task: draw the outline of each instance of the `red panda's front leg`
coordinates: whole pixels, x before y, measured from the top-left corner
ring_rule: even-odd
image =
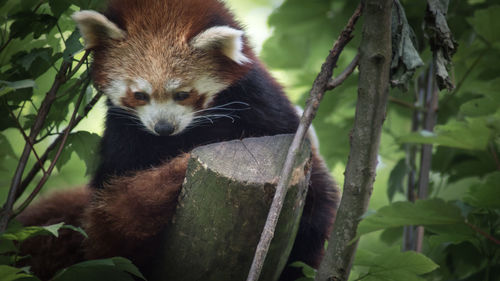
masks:
[[[157,235],[170,220],[175,210],[178,195],[185,176],[189,154],[183,154],[166,163],[152,169],[138,172],[133,176],[115,178],[101,190],[96,191],[89,206],[84,215],[84,228],[89,237],[85,245],[86,258],[101,258],[115,256],[124,256],[130,258],[134,262],[140,264],[154,253],[154,239]]]

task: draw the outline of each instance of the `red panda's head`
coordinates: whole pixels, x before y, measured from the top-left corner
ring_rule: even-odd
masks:
[[[85,42],[85,47],[94,51],[93,76],[95,85],[107,95],[113,105],[127,110],[138,118],[147,130],[154,134],[163,135],[174,135],[183,131],[208,107],[215,96],[241,78],[249,69],[254,58],[241,31],[228,11],[216,0],[161,0],[125,1],[111,1],[107,15],[88,10],[75,13],[73,17]]]

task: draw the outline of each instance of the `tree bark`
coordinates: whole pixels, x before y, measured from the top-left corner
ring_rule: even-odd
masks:
[[[344,191],[325,257],[319,269],[315,280],[348,280],[358,241],[350,243],[355,237],[358,224],[366,210],[372,192],[382,125],[385,118],[388,97],[389,73],[391,58],[391,14],[392,0],[365,0],[363,9],[364,21],[360,51],[358,97],[354,125],[351,135],[351,148],[345,174]]]
[[[192,152],[175,216],[167,230],[162,234],[164,238],[162,256],[154,267],[153,280],[180,280],[184,281],[197,280],[245,280],[249,268],[274,195],[280,172],[292,139],[294,135],[279,135],[271,137],[252,138],[209,145],[197,148]],[[285,265],[294,242],[306,196],[310,166],[310,146],[307,142],[301,146],[293,168],[290,186],[278,224],[260,280],[277,280]]]

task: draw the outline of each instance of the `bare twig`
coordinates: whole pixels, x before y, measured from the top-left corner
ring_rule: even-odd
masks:
[[[250,269],[247,281],[257,281],[258,279],[273,236],[286,193],[295,159],[303,142],[308,129],[318,109],[320,102],[328,88],[328,84],[332,76],[334,66],[335,66],[341,52],[345,46],[352,38],[355,23],[360,16],[362,7],[360,4],[339,36],[333,47],[322,66],[321,70],[313,84],[307,104],[299,124],[297,131],[288,151],[287,157],[284,164],[269,213]],[[335,84],[340,84],[348,75],[340,75],[345,78],[339,78]],[[355,70],[353,65],[352,70]]]
[[[475,231],[486,238],[487,239],[494,243],[498,245],[500,245],[500,240],[496,238],[484,231],[478,227],[468,222],[466,222],[466,226],[467,225]]]
[[[48,179],[56,165],[57,161],[61,154],[70,132],[72,127],[73,128],[77,113],[81,103],[85,94],[86,89],[90,83],[90,79],[88,79],[83,88],[82,88],[74,109],[68,126],[65,131],[56,153],[49,167],[35,188],[25,201],[14,211],[13,215],[15,216],[22,212],[36,196],[40,191]]]
[[[360,49],[358,98],[353,128],[350,139],[351,147],[345,173],[345,179],[342,197],[326,253],[316,275],[315,280],[320,281],[332,280],[339,281],[344,281],[348,280],[358,242],[350,242],[356,237],[357,227],[362,216],[366,211],[373,188],[373,183],[375,179],[375,171],[382,127],[385,117],[388,98],[390,63],[391,65],[391,9],[393,0],[365,0],[363,11],[364,24]]]
[[[334,78],[329,79],[329,80],[326,87],[327,90],[331,90],[337,87],[345,81],[349,75],[351,75],[358,65],[359,59],[359,53],[358,53],[351,62],[346,68],[343,72]]]
[[[410,103],[396,98],[391,96],[389,96],[389,101],[395,104],[408,108],[415,110],[422,111],[422,112],[426,112],[426,109],[422,107],[415,106],[415,105]]]
[[[43,172],[46,173],[46,172],[43,167],[43,165],[41,161],[39,156],[34,147],[34,145],[26,134],[20,123],[18,119],[10,109],[6,106],[9,113],[14,120],[18,129],[22,135],[24,139],[30,146],[33,153],[34,154],[38,164],[40,165]]]
[[[61,85],[67,81],[66,73],[72,62],[63,61],[60,68],[50,89],[43,100],[39,109],[33,125],[30,131],[29,138],[30,142],[33,143],[43,126],[45,120],[54,101],[55,101],[57,93]],[[5,230],[12,215],[13,204],[14,204],[18,188],[31,151],[31,146],[27,143],[26,143],[17,166],[6,201],[0,213],[0,232]]]
[[[67,127],[62,130],[65,132],[69,129],[70,131],[74,129],[79,123],[84,118],[85,118],[90,111],[100,99],[104,93],[98,92],[90,102],[86,106],[82,114],[77,117],[73,123],[68,125]],[[31,169],[21,183],[16,196],[16,200],[24,191],[34,178],[39,171],[40,171],[41,167],[38,163],[35,163]],[[59,134],[57,138],[48,146],[46,150],[40,158],[42,164],[47,160],[50,153],[59,146],[57,145],[63,140],[64,134]]]
[[[75,75],[81,67],[87,60],[88,56],[89,56],[90,52],[89,50],[86,50],[84,54],[72,71],[68,74],[68,79]]]

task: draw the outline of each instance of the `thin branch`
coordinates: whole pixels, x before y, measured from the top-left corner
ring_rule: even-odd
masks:
[[[389,96],[389,101],[393,103],[401,106],[404,107],[419,111],[424,112],[428,111],[426,110],[428,109],[423,108],[402,100],[396,98],[392,96]]]
[[[84,119],[90,111],[100,99],[104,93],[98,92],[90,102],[86,106],[82,114],[77,117],[73,123],[68,125],[63,131],[64,132],[68,130],[72,130],[78,125],[80,121]],[[18,194],[16,194],[16,200],[24,191],[27,187],[32,181],[40,170],[41,166],[37,163],[35,163],[29,172],[23,180],[20,185],[18,190]],[[59,146],[57,145],[63,140],[64,134],[59,134],[57,138],[49,145],[44,153],[41,157],[41,162],[43,163],[47,160],[50,153]]]
[[[357,228],[361,218],[366,212],[372,191],[375,178],[375,171],[383,123],[385,118],[389,92],[389,78],[391,59],[391,15],[393,0],[365,0],[363,11],[364,22],[361,42],[359,50],[360,54],[359,69],[358,97],[354,122],[350,140],[351,147],[346,167],[343,194],[325,255],[314,280],[321,281],[333,280],[338,281],[348,281],[357,246],[357,240],[353,243],[357,233]]]
[[[313,84],[308,101],[296,133],[288,152],[279,180],[270,210],[258,245],[255,254],[247,279],[247,281],[258,281],[275,229],[283,204],[295,160],[310,125],[318,109],[321,100],[328,87],[328,83],[332,76],[334,66],[335,66],[341,52],[345,46],[353,37],[352,33],[357,19],[361,16],[362,5],[360,4],[357,8],[344,29],[339,36],[333,47],[322,66],[321,70]]]
[[[494,243],[498,245],[500,245],[500,240],[492,236],[478,227],[468,222],[466,222],[466,226],[467,225],[475,231],[489,240]]]
[[[86,89],[90,83],[90,79],[87,79],[87,81],[83,88],[82,88],[74,109],[68,126],[65,131],[56,153],[47,171],[39,182],[35,188],[25,201],[15,210],[13,215],[15,216],[22,212],[31,202],[36,196],[40,191],[48,179],[52,172],[60,156],[65,145],[70,132],[72,127],[74,127],[74,123],[81,103],[85,94]]]
[[[63,33],[58,23],[56,21],[56,26],[61,37],[61,38],[63,41],[66,47],[66,41],[64,37]]]
[[[12,37],[9,37],[7,41],[1,46],[0,47],[0,53],[3,51],[12,40]]]
[[[72,77],[75,73],[76,74],[81,67],[87,60],[88,57],[90,53],[89,49],[88,51],[87,49],[84,54],[75,67],[68,75],[68,79]]]
[[[46,173],[46,172],[41,161],[39,156],[34,147],[34,145],[26,134],[19,121],[7,105],[6,107],[9,112],[9,113],[14,120],[18,129],[22,135],[27,144],[28,143],[32,150],[39,165],[40,165],[43,172]]]
[[[62,93],[58,95],[57,95],[56,99],[58,99],[64,96],[75,92],[75,88],[77,88],[83,83],[86,78],[82,78],[77,81]],[[71,76],[68,75],[68,81]]]
[[[334,78],[329,79],[329,80],[326,87],[327,90],[331,90],[337,87],[343,83],[352,73],[356,68],[358,66],[359,58],[359,53],[358,53],[351,62],[341,74]]]
[[[69,62],[63,61],[59,70],[50,89],[43,100],[39,109],[33,125],[30,131],[29,140],[33,143],[42,128],[46,118],[52,105],[55,100],[58,91],[61,85],[67,81],[66,77],[66,73],[71,63]],[[6,201],[0,213],[0,232],[5,230],[12,215],[13,206],[22,176],[28,161],[31,150],[31,146],[27,143],[26,143],[17,166]]]

